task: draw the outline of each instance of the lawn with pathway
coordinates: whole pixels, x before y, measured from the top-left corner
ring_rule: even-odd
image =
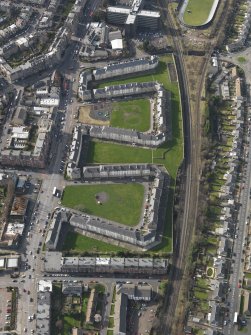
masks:
[[[142,209],[144,198],[144,187],[142,184],[134,183],[130,183],[126,184],[104,184],[69,186],[65,187],[62,201],[62,205],[71,208],[82,211],[88,214],[98,216],[113,221],[129,226],[134,226],[138,224],[141,216]]]

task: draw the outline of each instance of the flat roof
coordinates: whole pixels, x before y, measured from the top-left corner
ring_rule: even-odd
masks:
[[[45,271],[53,271],[58,272],[56,271],[61,271],[61,263],[62,253],[60,252],[48,252],[48,250],[45,254],[45,260],[46,258],[45,267]]]
[[[1,258],[0,261],[0,266],[1,268],[5,266],[5,258]]]
[[[13,268],[18,267],[18,262],[19,258],[17,257],[15,258],[7,258],[7,268]]]
[[[120,39],[117,39],[111,40],[112,49],[114,50],[115,49],[123,49],[123,40],[119,38]]]

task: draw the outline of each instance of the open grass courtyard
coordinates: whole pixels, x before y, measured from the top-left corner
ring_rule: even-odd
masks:
[[[133,99],[135,100],[130,100],[115,102],[113,104],[113,108],[111,117],[111,121],[110,123],[112,127],[115,127],[129,129],[134,129],[138,131],[144,132],[150,129],[150,103],[148,99]]]
[[[144,186],[136,183],[131,183],[129,184],[99,184],[91,185],[69,186],[65,187],[62,203],[64,206],[79,210],[91,215],[99,216],[128,226],[134,226],[138,224],[141,215],[144,196]]]
[[[112,244],[111,244],[98,240],[92,238],[73,232],[69,232],[67,235],[63,245],[63,251],[73,251],[77,253],[92,252],[97,253],[101,252],[104,253],[118,252],[127,250],[123,248]]]
[[[214,0],[202,0],[204,1],[198,0],[189,0],[188,4],[185,11],[183,18],[185,24],[194,26],[198,26],[203,25],[206,21],[209,15],[211,9],[214,2]]]

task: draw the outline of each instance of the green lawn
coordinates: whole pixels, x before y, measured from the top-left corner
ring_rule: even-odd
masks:
[[[67,186],[64,191],[62,202],[64,206],[80,210],[88,214],[102,217],[129,226],[133,226],[138,225],[141,214],[144,197],[144,188],[143,184],[131,183],[129,184],[104,184],[72,186]],[[99,204],[97,200],[104,196],[106,199]]]
[[[195,288],[194,293],[194,295],[197,299],[202,300],[208,300],[208,292],[206,291],[202,291]]]
[[[114,317],[109,317],[108,324],[108,328],[114,328]]]
[[[129,129],[134,129],[143,132],[149,130],[150,126],[150,103],[148,99],[136,99],[134,100],[130,100],[118,102],[113,103],[113,108],[111,118],[111,126],[114,127]]]
[[[75,327],[79,328],[80,326],[81,321],[80,319],[81,315],[79,314],[72,314],[70,315],[64,315],[64,335],[67,335],[71,333],[73,327]]]
[[[196,26],[203,25],[206,21],[209,15],[211,9],[214,2],[214,0],[189,0],[189,2],[186,8],[183,18],[185,24],[192,25]]]
[[[54,302],[51,307],[51,333],[57,335],[62,335],[61,327],[58,327],[58,324],[63,324],[62,308],[63,304],[62,293],[62,284],[60,284],[56,283],[58,284],[53,284],[52,295],[52,301]]]
[[[240,304],[239,314],[242,315],[244,311],[245,298],[244,295],[241,295]]]
[[[88,157],[87,159],[89,163],[130,163],[144,163],[151,162],[152,155],[151,150],[137,147],[133,147],[121,145],[113,143],[104,142],[96,141],[92,141],[89,146]]]
[[[201,288],[204,289],[208,289],[209,287],[208,283],[206,279],[198,278],[196,280],[196,286]]]
[[[89,292],[84,292],[82,298],[82,311],[83,319],[86,320],[86,316],[87,308],[89,297]]]
[[[115,311],[115,304],[112,304],[111,306],[110,315],[113,316]]]
[[[71,232],[69,232],[66,237],[65,242],[64,240],[63,250],[66,251],[73,251],[77,253],[86,252],[109,252],[107,253],[114,252],[125,251],[127,250],[123,248],[118,246],[106,243],[102,241],[91,238],[77,233]]]

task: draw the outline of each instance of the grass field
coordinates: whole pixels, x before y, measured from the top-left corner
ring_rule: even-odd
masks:
[[[64,240],[63,250],[66,251],[73,251],[77,253],[86,252],[106,252],[108,253],[113,252],[126,251],[127,250],[123,248],[115,245],[109,244],[99,240],[93,239],[89,237],[81,235],[77,233],[71,232],[69,232],[66,237],[65,242]]]
[[[214,2],[214,0],[202,0],[204,1],[198,0],[189,0],[189,2],[186,8],[183,18],[185,24],[197,26],[205,24],[204,23],[208,17],[211,9]]]
[[[129,226],[133,226],[138,225],[141,214],[144,196],[144,187],[142,184],[132,183],[130,184],[105,184],[91,185],[69,186],[65,187],[62,203],[64,206],[80,210],[88,214],[99,216]],[[98,200],[102,201],[99,205]],[[100,199],[104,198],[104,200]]]
[[[113,103],[113,109],[111,117],[111,126],[120,128],[133,129],[143,132],[149,130],[150,126],[150,103],[148,99],[137,99],[133,100],[129,100],[120,102]]]
[[[64,320],[63,325],[64,323],[64,329],[63,334],[66,335],[70,334],[72,329],[72,328],[76,327],[79,328],[81,324],[80,316],[82,315],[78,314],[67,314],[69,315],[64,315]]]

